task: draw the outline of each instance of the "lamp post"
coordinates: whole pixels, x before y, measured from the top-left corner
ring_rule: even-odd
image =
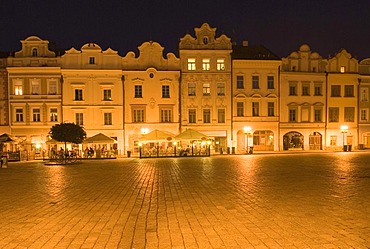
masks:
[[[343,151],[347,151],[347,149],[345,147],[345,135],[348,131],[348,126],[344,125],[343,125],[340,127],[341,131],[342,135],[343,133]]]
[[[249,135],[251,132],[251,127],[247,126],[246,125],[243,129],[244,133],[246,136],[246,153],[248,154],[249,151],[248,148],[249,147],[248,142]]]
[[[139,158],[142,158],[142,144],[140,141],[138,145],[139,145]]]

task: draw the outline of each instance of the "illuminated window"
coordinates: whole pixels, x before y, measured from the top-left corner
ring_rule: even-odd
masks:
[[[18,81],[14,83],[14,94],[17,95],[23,95],[23,83],[20,81]]]
[[[89,64],[95,64],[95,57],[89,57]]]
[[[162,98],[170,98],[170,86],[168,85],[163,85],[162,88]]]
[[[237,102],[237,117],[243,117],[244,115],[244,103],[242,102]]]
[[[18,109],[18,108],[15,110],[16,114],[16,122],[23,122],[23,109]]]
[[[104,89],[103,92],[103,100],[106,101],[110,101],[112,100],[111,93],[111,89]]]
[[[187,63],[188,67],[188,70],[191,71],[197,70],[196,69],[196,59],[194,58],[189,58],[188,61],[188,65]]]
[[[220,71],[224,71],[225,69],[225,60],[223,59],[217,59],[217,70]]]
[[[225,84],[223,83],[217,83],[217,95],[220,96],[225,96]]]
[[[188,96],[196,96],[196,84],[194,83],[188,83]]]
[[[252,89],[259,89],[259,76],[252,76]]]
[[[134,90],[134,94],[135,98],[142,98],[142,85],[135,85]]]
[[[189,109],[189,123],[196,123],[196,109]]]
[[[267,76],[267,88],[270,89],[274,89],[274,76]]]
[[[83,113],[75,113],[75,122],[77,125],[81,125],[82,126],[84,124],[83,119]]]
[[[345,67],[343,66],[340,67],[340,72],[343,73],[345,72]]]
[[[145,116],[144,108],[136,108],[134,109],[133,110],[133,114],[132,112],[133,118],[133,122],[136,123],[140,123],[144,122]]]
[[[209,96],[210,94],[210,83],[203,83],[203,96]]]
[[[275,116],[275,107],[274,102],[268,102],[268,116],[270,117]]]
[[[50,121],[53,122],[57,122],[58,120],[58,115],[57,108],[51,108],[50,111]]]
[[[337,136],[330,136],[330,146],[337,146]]]
[[[202,70],[205,71],[209,71],[210,69],[210,59],[203,59],[202,62]]]
[[[112,125],[112,113],[108,112],[110,113],[104,113],[104,125]]]
[[[162,108],[160,114],[161,112],[161,116],[160,118],[161,122],[172,122],[172,109],[166,108]]]
[[[259,116],[259,102],[252,102],[252,116]]]
[[[37,95],[40,94],[40,82],[36,80],[35,80],[31,82],[31,89],[33,90],[31,90],[33,95]]]
[[[39,122],[41,121],[41,117],[40,110],[39,108],[35,108],[37,109],[33,109],[33,122]]]

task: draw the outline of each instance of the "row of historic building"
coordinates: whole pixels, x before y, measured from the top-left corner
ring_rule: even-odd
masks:
[[[216,30],[206,23],[195,29],[195,37],[189,33],[180,39],[178,57],[173,53],[163,54],[164,48],[156,42],[145,42],[138,48],[139,54],[131,51],[123,57],[110,48],[103,50],[96,43],[87,43],[79,49],[71,48],[60,55],[50,50],[48,41],[32,36],[22,41],[22,50],[0,58],[0,128],[2,133],[8,133],[23,140],[28,150],[35,151],[47,148],[48,133],[52,125],[62,122],[74,122],[83,126],[89,137],[101,132],[117,141],[116,148],[122,156],[127,150],[136,151],[141,134],[156,129],[177,134],[189,128],[202,132],[212,139],[212,153],[229,150],[236,153],[244,153],[247,146],[253,146],[254,150],[265,151],[298,150],[340,150],[343,145],[352,145],[354,149],[370,148],[369,92],[370,86],[370,58],[359,61],[343,48],[332,58],[324,58],[305,44],[285,58],[280,58],[263,46],[251,46],[246,42],[236,46],[226,35],[216,36]]]

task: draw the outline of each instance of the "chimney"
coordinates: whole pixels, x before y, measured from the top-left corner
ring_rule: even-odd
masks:
[[[250,44],[249,43],[247,40],[244,40],[242,43],[243,46],[246,47]]]

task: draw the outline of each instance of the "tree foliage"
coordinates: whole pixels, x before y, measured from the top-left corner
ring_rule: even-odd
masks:
[[[62,123],[51,126],[50,133],[51,138],[59,142],[79,144],[86,138],[86,133],[83,128],[79,125],[72,123]]]

